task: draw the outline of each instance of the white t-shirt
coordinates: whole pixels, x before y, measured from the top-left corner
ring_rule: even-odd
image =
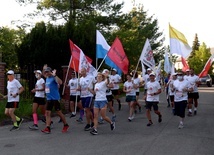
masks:
[[[171,79],[170,79],[168,88],[168,92],[169,96],[173,96],[175,92],[172,92],[172,88],[171,85],[172,87],[175,80]]]
[[[160,83],[156,81],[152,82],[150,80],[147,84],[147,96],[146,100],[148,101],[152,101],[159,102],[159,94],[155,95],[151,96],[153,95],[149,95],[155,93],[160,89],[161,89]]]
[[[38,89],[43,89],[44,88],[45,80],[43,78],[39,78],[41,79],[38,79],[35,85],[35,88]],[[35,93],[35,97],[39,97],[44,98],[45,96],[45,91],[44,90],[42,91],[36,91]]]
[[[127,81],[124,83],[124,87],[127,88],[125,89],[131,92],[127,92],[126,95],[127,96],[136,96],[136,89],[134,89],[132,81],[131,82]]]
[[[136,84],[139,88],[140,84],[140,79],[139,78],[134,78],[133,80],[135,85]],[[135,88],[136,92],[137,92],[141,91],[140,90],[138,87],[136,90]]]
[[[95,101],[103,101],[107,100],[106,96],[106,92],[107,88],[105,81],[101,81],[101,82],[95,84],[94,90],[96,93],[95,97]]]
[[[189,88],[191,87],[190,83],[186,80],[181,81],[177,80],[175,80],[173,84],[173,86],[175,89],[174,100],[175,102],[184,101],[188,99],[188,94],[185,90],[184,92],[183,89]]]
[[[146,73],[143,77],[144,85],[144,89],[147,89],[147,84],[150,80],[148,73],[147,75]]]
[[[7,84],[7,89],[8,93],[7,94],[8,98],[8,102],[19,102],[19,95],[18,95],[15,97],[14,97],[10,94],[14,94],[18,93],[19,90],[22,86],[18,80],[14,79],[12,81],[8,81]]]
[[[110,79],[109,79],[111,84],[112,82],[113,84],[113,88],[110,89],[112,90],[118,90],[119,88],[119,84],[116,84],[116,82],[120,82],[121,78],[121,76],[117,74],[113,75],[110,75]]]
[[[74,95],[80,95],[80,91],[75,90],[78,88],[78,79],[76,78],[72,78],[74,79],[70,79],[68,85],[70,89],[70,95],[76,96]]]
[[[93,89],[93,84],[95,81],[94,77],[89,75],[85,76],[87,77],[82,77],[81,76],[80,81],[79,85],[80,83],[81,93],[81,97],[92,97],[93,95],[88,89],[88,88]]]
[[[187,78],[187,79],[190,83],[191,87],[193,88],[193,92],[198,92],[198,88],[196,82],[199,81],[199,77],[196,75],[191,76],[193,75],[189,75]]]

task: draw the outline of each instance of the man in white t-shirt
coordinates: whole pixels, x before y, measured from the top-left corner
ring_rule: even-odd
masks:
[[[114,99],[116,99],[119,105],[118,106],[118,110],[121,110],[121,102],[119,98],[119,84],[123,82],[122,81],[121,76],[117,74],[117,70],[116,69],[112,69],[110,77],[110,83],[114,84],[113,85],[113,88],[111,88],[112,93],[114,97]]]
[[[14,71],[13,70],[9,70],[7,73],[8,82],[7,83],[7,95],[3,97],[6,98],[7,98],[7,102],[5,110],[5,114],[8,116],[10,116],[13,122],[13,127],[9,130],[12,131],[19,130],[19,128],[22,122],[23,122],[23,118],[20,118],[14,114],[15,110],[19,107],[19,104],[20,96],[19,96],[24,90],[23,86],[21,85],[19,81],[15,79],[14,75]]]
[[[159,110],[158,111],[159,95],[161,92],[161,87],[159,82],[155,81],[155,75],[154,73],[150,73],[149,76],[150,80],[147,84],[147,88],[146,101],[146,110],[147,108],[146,114],[149,121],[149,124],[148,122],[147,126],[151,126],[153,123],[152,121],[150,112],[152,107],[153,107],[155,114],[159,115],[158,116],[158,121],[159,123],[162,122],[162,116]]]
[[[197,114],[198,100],[199,99],[198,86],[200,84],[200,80],[198,76],[194,74],[194,69],[191,68],[190,70],[190,74],[187,78],[187,79],[190,83],[192,88],[193,88],[193,91],[188,93],[188,110],[189,108],[188,116],[192,116],[192,107],[194,101],[194,115],[196,115]]]
[[[147,84],[150,80],[149,75],[152,71],[149,67],[147,70],[147,74],[143,75],[142,76],[143,80],[142,80],[144,87],[144,97],[143,97],[145,101],[146,104],[146,100],[147,88]]]

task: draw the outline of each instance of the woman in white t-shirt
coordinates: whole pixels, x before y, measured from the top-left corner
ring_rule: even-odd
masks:
[[[42,72],[40,70],[36,70],[35,72],[34,70],[35,76],[37,79],[37,81],[35,85],[35,88],[31,90],[32,93],[36,93],[35,94],[33,101],[32,112],[33,120],[34,124],[31,126],[29,126],[29,129],[36,130],[38,130],[38,116],[37,111],[39,107],[41,111],[41,112],[43,115],[43,120],[45,123],[45,80],[40,76],[42,76]]]
[[[94,108],[94,124],[93,129],[90,133],[94,135],[96,135],[98,134],[97,129],[98,123],[99,111],[101,116],[101,117],[110,124],[111,130],[114,130],[115,128],[115,122],[112,122],[109,117],[106,116],[107,104],[108,102],[106,96],[107,85],[109,84],[109,78],[105,79],[105,75],[101,73],[98,73],[97,76],[97,82],[94,87],[94,90],[88,88],[89,91],[95,95]]]

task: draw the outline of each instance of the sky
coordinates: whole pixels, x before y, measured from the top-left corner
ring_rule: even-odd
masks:
[[[144,11],[146,11],[149,16],[153,16],[158,20],[158,24],[160,32],[162,32],[166,39],[164,44],[169,46],[169,32],[168,28],[169,22],[172,27],[183,33],[187,40],[189,45],[192,46],[196,32],[201,45],[203,42],[209,47],[214,47],[214,20],[212,14],[213,7],[212,0],[198,1],[200,0],[181,0],[177,1],[171,0],[135,0],[135,5],[141,3],[144,7]],[[27,7],[21,6],[14,0],[1,0],[0,5],[0,26],[7,26],[14,29],[14,25],[11,25],[11,21],[24,20],[24,19],[28,20],[30,19],[24,18],[24,14],[31,12],[36,6]],[[120,2],[124,1],[125,5],[123,11],[127,12],[131,10],[133,6],[133,0],[114,0]],[[37,22],[40,20],[37,19],[30,22]]]

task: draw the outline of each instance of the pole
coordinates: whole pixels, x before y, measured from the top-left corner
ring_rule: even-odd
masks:
[[[71,56],[67,70],[66,75],[64,82],[63,91],[62,90],[62,95],[64,95],[65,87],[68,75],[69,71],[72,58],[72,56]]]

